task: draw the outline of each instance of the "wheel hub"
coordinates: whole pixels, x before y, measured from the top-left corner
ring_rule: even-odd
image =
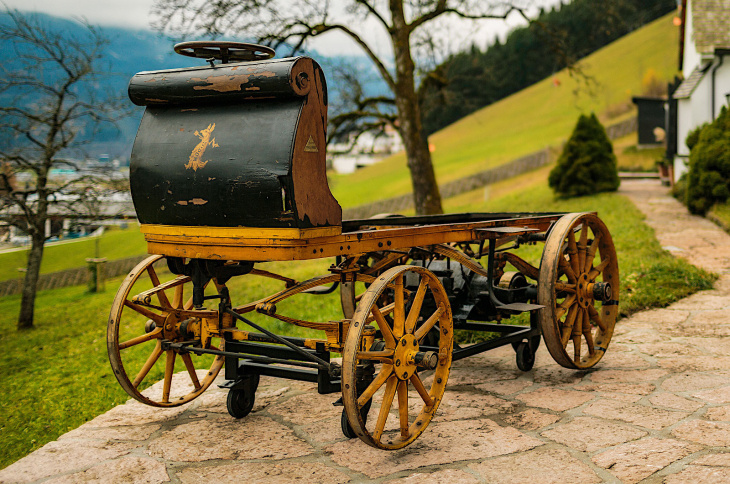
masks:
[[[587,273],[583,273],[578,277],[578,281],[576,293],[577,302],[582,308],[586,308],[593,304],[593,293],[592,289],[593,285],[589,279]]]
[[[174,313],[169,313],[166,317],[164,322],[163,327],[162,335],[164,339],[172,340],[176,340],[180,337],[179,328],[179,317]]]
[[[414,334],[405,334],[398,342],[394,355],[394,371],[399,380],[408,380],[417,369],[416,359],[416,355],[419,351],[419,346]]]

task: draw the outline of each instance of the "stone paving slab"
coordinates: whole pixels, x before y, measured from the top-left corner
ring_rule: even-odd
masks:
[[[214,387],[197,400],[177,409],[156,409],[131,401],[113,409],[0,471],[0,483],[159,482],[378,483],[497,483],[608,482],[685,483],[730,481],[730,357],[730,317],[730,237],[706,220],[689,215],[656,181],[623,181],[622,190],[643,211],[661,243],[694,264],[722,274],[714,289],[693,295],[666,308],[641,312],[619,322],[610,350],[594,370],[577,372],[558,367],[542,345],[533,371],[518,372],[511,346],[454,363],[444,403],[426,432],[413,445],[396,452],[379,451],[342,436],[339,426],[340,408],[331,405],[338,395],[318,395],[314,384],[262,378],[253,413],[240,421],[227,416],[224,391]]]

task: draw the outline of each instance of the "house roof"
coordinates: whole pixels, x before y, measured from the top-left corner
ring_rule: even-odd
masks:
[[[690,76],[683,80],[679,86],[671,96],[674,99],[684,99],[689,98],[706,73],[709,65],[701,67],[699,66],[694,69]]]
[[[714,54],[716,49],[725,49],[730,48],[730,0],[692,0],[693,39],[697,51],[702,54]]]

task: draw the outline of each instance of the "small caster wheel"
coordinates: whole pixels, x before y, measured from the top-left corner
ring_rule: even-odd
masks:
[[[541,335],[537,335],[529,339],[530,347],[533,353],[537,353],[536,352],[539,347],[541,339]]]
[[[344,436],[350,439],[356,438],[357,435],[350,425],[345,411],[343,408],[341,415],[341,429]],[[368,401],[360,410],[363,420],[367,423],[367,416],[371,406],[372,401]]]
[[[537,335],[530,338],[529,339],[529,345],[532,350],[533,353],[537,353],[536,352],[539,347],[541,339],[541,335]],[[519,347],[522,343],[523,342],[517,342],[511,344],[514,350],[517,352]]]
[[[229,391],[227,399],[227,409],[229,414],[233,417],[239,419],[248,415],[253,410],[255,399],[255,394],[259,381],[259,375],[253,375],[243,380],[242,385]]]
[[[534,364],[535,360],[535,354],[531,348],[529,343],[524,342],[517,344],[516,355],[516,361],[518,368],[522,371],[527,371],[531,370]]]

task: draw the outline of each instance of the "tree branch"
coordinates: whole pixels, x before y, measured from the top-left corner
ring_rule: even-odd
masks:
[[[367,9],[369,13],[373,15],[383,26],[389,33],[392,28],[381,14],[375,9],[374,5],[367,0],[355,0],[355,3],[362,6]]]

